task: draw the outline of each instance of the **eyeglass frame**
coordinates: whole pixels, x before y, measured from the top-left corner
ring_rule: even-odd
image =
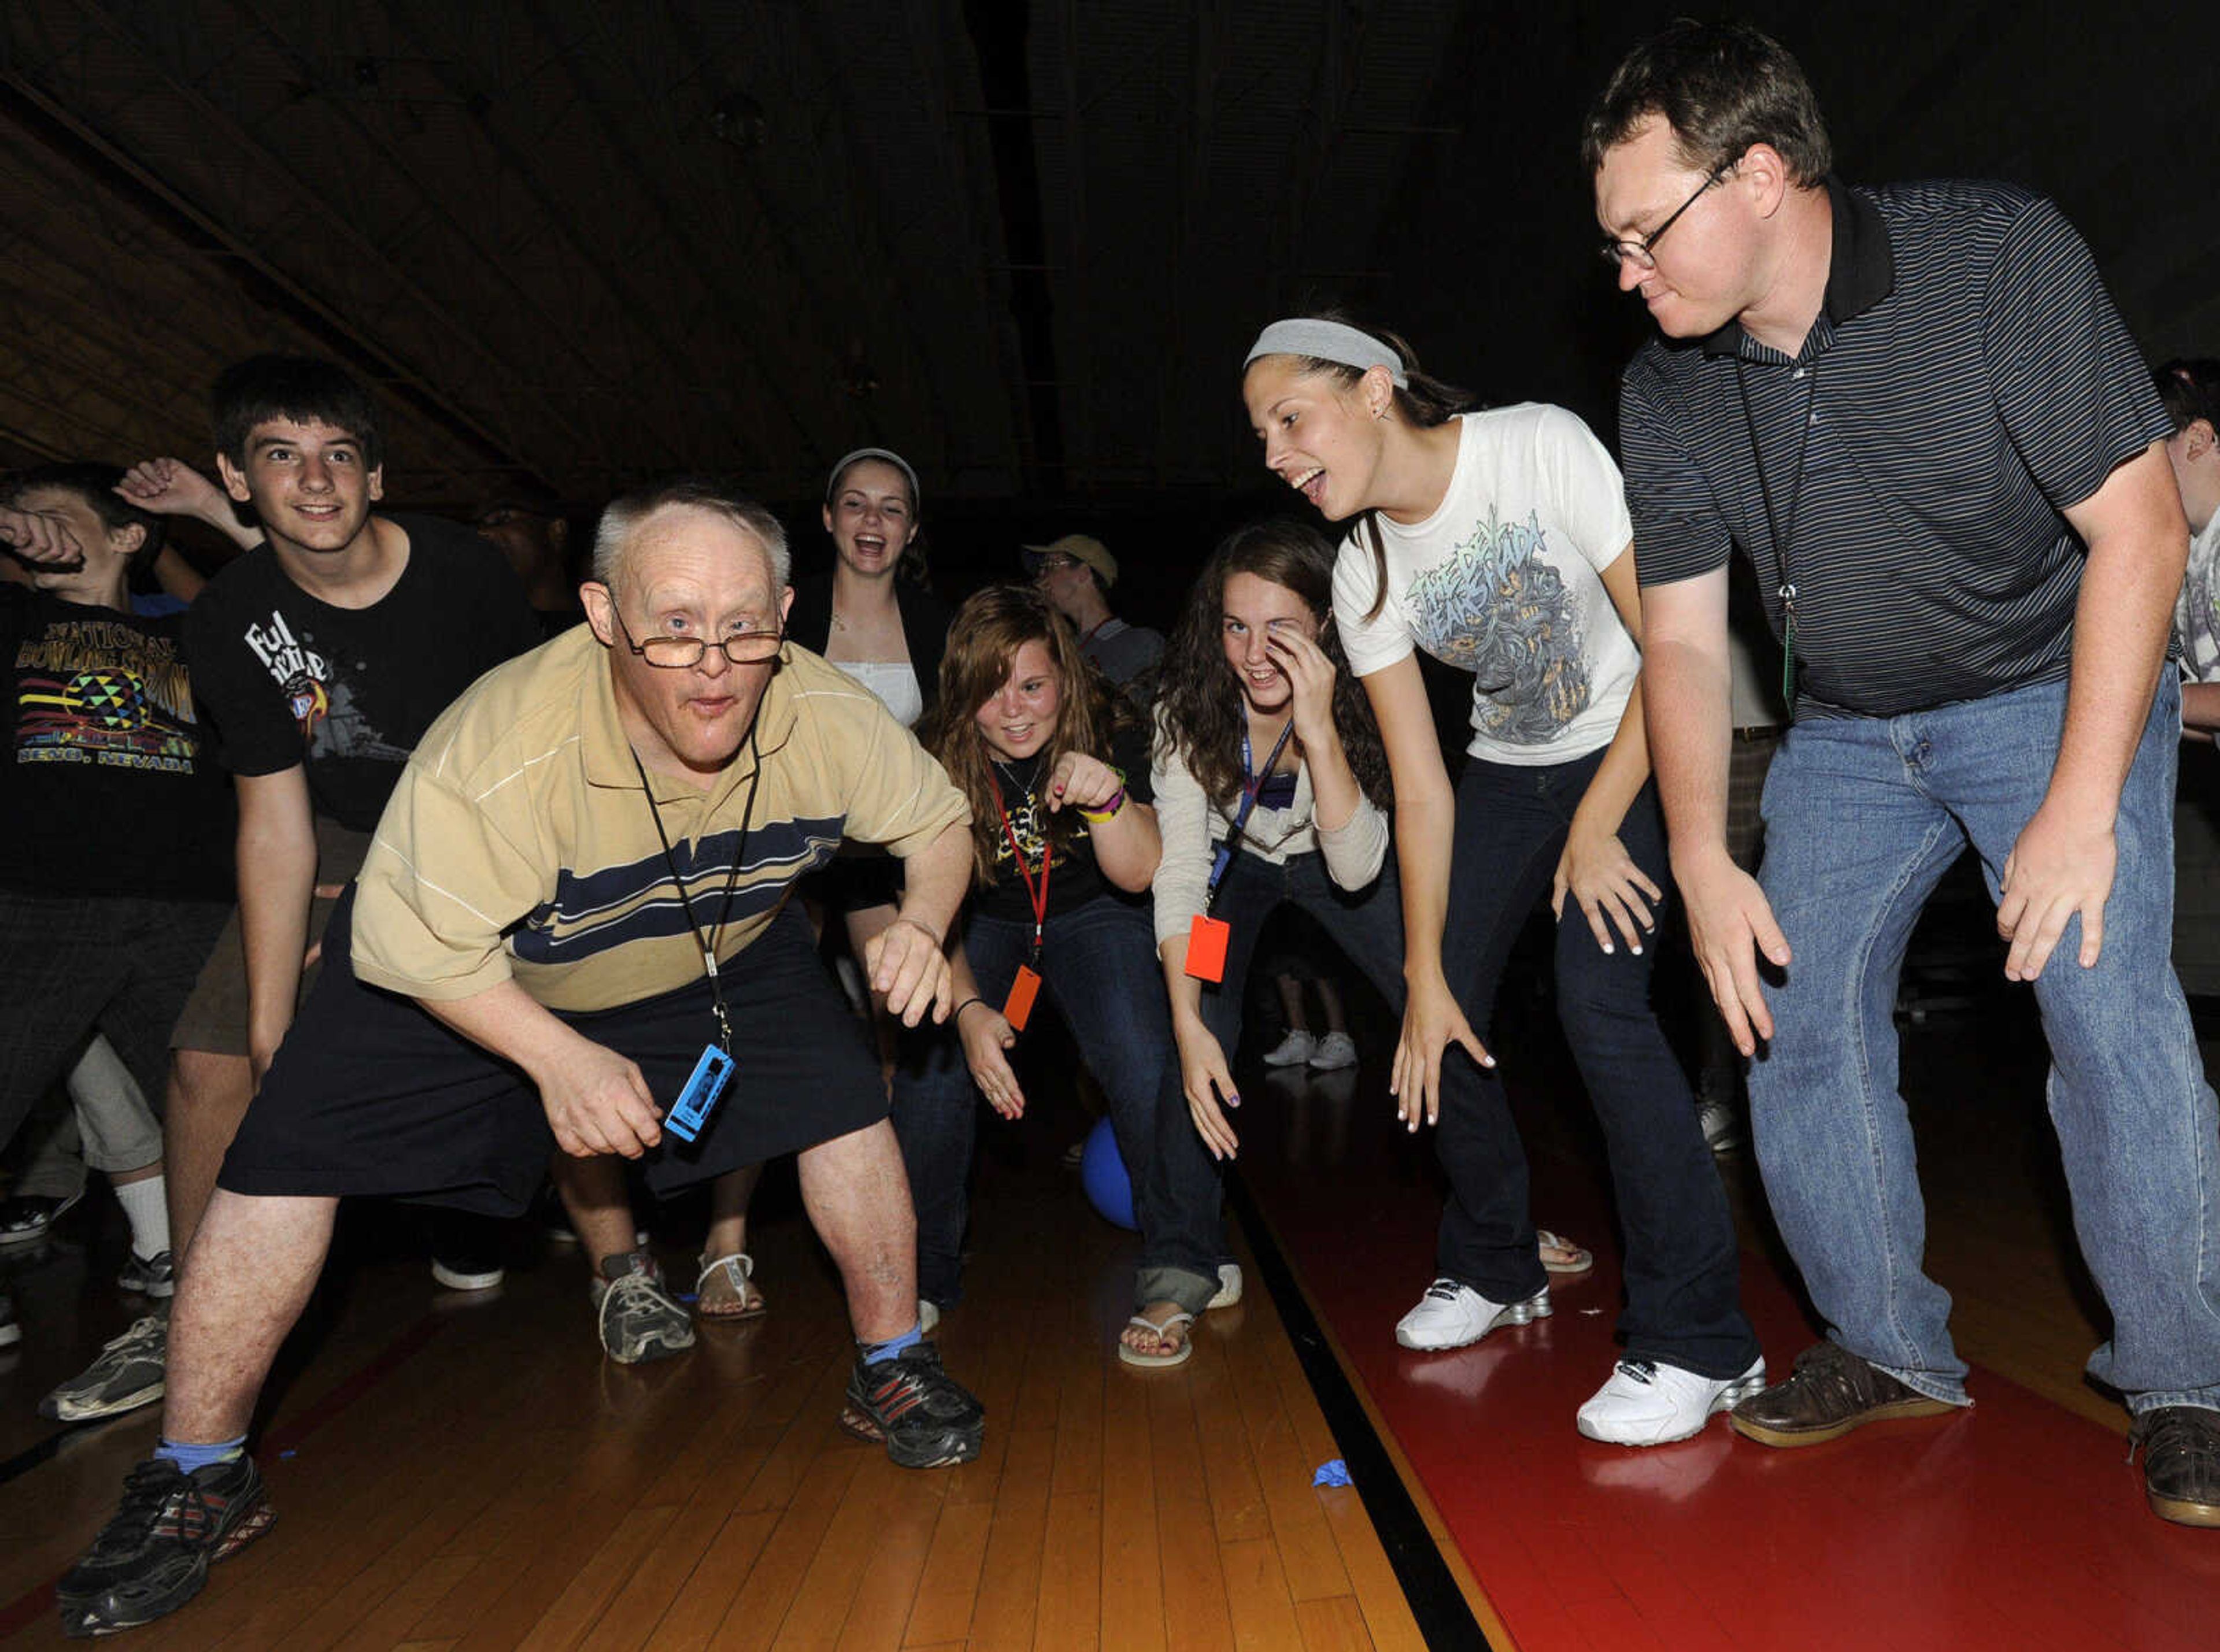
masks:
[[[1655,230],[1637,240],[1606,236],[1596,252],[1616,276],[1629,260],[1645,271],[1655,270],[1654,247],[1692,206],[1739,165],[1740,156],[1714,169],[1699,186]]]
[[[644,644],[633,639],[612,593],[608,609],[630,652],[644,659],[651,668],[663,670],[690,670],[701,664],[712,647],[718,651],[732,668],[767,663],[776,658],[787,636],[783,625],[772,631],[744,633],[744,639],[770,638],[772,645],[769,651],[746,659],[737,658],[732,651],[733,644],[743,638],[723,638],[714,640],[701,637],[654,637]],[[683,647],[691,643],[698,650],[691,658],[681,662],[659,660],[648,651],[651,645],[667,643]]]

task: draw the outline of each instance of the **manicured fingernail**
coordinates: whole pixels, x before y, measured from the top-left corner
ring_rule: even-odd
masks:
[[[1639,944],[1631,944],[1630,950],[1632,956],[1642,956],[1643,949]]]
[[[1613,955],[1614,950],[1610,944],[1604,944],[1601,948],[1602,952],[1607,956]]]

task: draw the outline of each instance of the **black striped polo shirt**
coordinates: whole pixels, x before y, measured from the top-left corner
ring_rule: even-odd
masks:
[[[1782,585],[1794,586],[1799,715],[1893,715],[2065,676],[2085,549],[2061,513],[2097,492],[2111,470],[2170,432],[2148,371],[2077,231],[2048,200],[2007,184],[1955,181],[1853,190],[1830,178],[1833,256],[1823,311],[1793,359],[1730,325],[1699,341],[1646,343],[1623,375],[1621,410],[1624,466],[1641,583],[1668,583],[1719,569],[1737,545],[1750,558],[1776,637],[1783,630]]]

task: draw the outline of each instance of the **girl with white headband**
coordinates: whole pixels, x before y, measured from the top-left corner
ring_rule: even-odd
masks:
[[[1529,1209],[1526,1162],[1484,1038],[1511,942],[1544,895],[1558,920],[1555,958],[1559,1016],[1605,1134],[1626,1237],[1624,1358],[1576,1417],[1584,1435],[1632,1446],[1686,1437],[1762,1383],[1763,1361],[1738,1302],[1737,1237],[1685,1079],[1649,1007],[1652,937],[1668,873],[1662,820],[1651,785],[1638,689],[1640,617],[1629,519],[1616,465],[1575,415],[1538,403],[1472,413],[1463,393],[1425,376],[1402,341],[1328,315],[1274,322],[1248,352],[1243,394],[1268,466],[1333,521],[1352,523],[1336,558],[1333,611],[1347,655],[1373,706],[1390,761],[1404,920],[1406,1010],[1391,1082],[1406,1127],[1431,1123],[1450,1183],[1432,1282],[1396,1328],[1399,1342],[1421,1350],[1455,1348],[1552,1311]],[[1474,675],[1469,760],[1453,792],[1414,650]]]

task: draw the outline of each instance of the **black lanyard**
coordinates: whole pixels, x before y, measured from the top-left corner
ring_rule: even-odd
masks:
[[[1801,436],[1788,503],[1788,514],[1785,527],[1776,511],[1755,427],[1746,376],[1747,360],[1737,353],[1737,381],[1755,466],[1758,475],[1769,535],[1775,553],[1780,583],[1776,592],[1784,611],[1782,696],[1789,717],[1793,720],[1795,701],[1795,653],[1798,590],[1790,575],[1789,553],[1800,502],[1812,430],[1816,421],[1817,362],[1800,370],[1810,381]]]
[[[706,935],[695,919],[688,891],[654,798],[649,777],[636,750],[631,751],[670,872],[689,926],[701,950],[713,998],[714,1013],[720,1032],[720,1044],[727,1055],[732,1054],[733,1039],[727,1006],[722,992],[716,950],[726,922],[739,871],[745,861],[746,844],[763,765],[751,723],[747,743],[754,765],[740,825],[740,831],[714,931]]]
[[[1228,838],[1218,847],[1207,886],[1203,913],[1209,913],[1221,881],[1234,856],[1246,823],[1255,806],[1264,781],[1271,774],[1294,728],[1291,714],[1261,770],[1253,775],[1249,772],[1250,753],[1244,713],[1242,740],[1244,781],[1242,801],[1232,822]]]

